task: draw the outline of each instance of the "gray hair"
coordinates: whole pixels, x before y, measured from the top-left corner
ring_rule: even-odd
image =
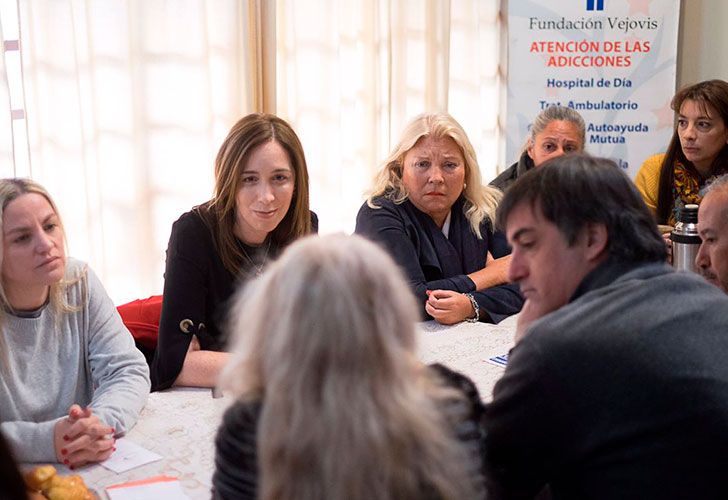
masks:
[[[724,190],[728,191],[728,174],[724,174],[717,177],[707,184],[703,190],[703,196],[704,196],[711,192],[719,190]]]
[[[536,135],[540,134],[552,121],[564,121],[572,123],[578,130],[582,145],[582,150],[585,143],[585,124],[584,120],[578,112],[571,108],[563,106],[549,106],[540,112],[533,121],[527,141],[527,146],[534,142]]]
[[[704,200],[709,193],[714,193],[714,196],[721,194],[728,195],[728,174],[723,174],[711,180],[701,191]],[[725,205],[719,208],[723,218],[728,218],[728,205]]]
[[[415,323],[418,317],[417,306],[400,269],[384,249],[359,236],[330,235],[305,237],[290,245],[259,279],[249,283],[239,292],[231,309],[231,329],[234,338],[231,358],[222,375],[223,384],[244,401],[259,401],[262,405],[258,430],[259,498],[336,498],[361,499],[418,498],[421,480],[432,484],[439,498],[472,498],[473,478],[466,477],[467,450],[455,439],[441,410],[450,402],[462,397],[433,379],[416,354]]]

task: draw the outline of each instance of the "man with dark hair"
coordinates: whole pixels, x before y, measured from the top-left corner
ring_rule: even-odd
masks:
[[[550,161],[519,179],[508,191],[499,208],[497,225],[504,229],[513,248],[509,274],[519,284],[526,301],[518,322],[517,344],[511,352],[505,374],[497,384],[485,417],[490,498],[532,498],[547,486],[554,499],[618,499],[723,498],[728,492],[728,313],[728,297],[693,273],[678,273],[665,263],[665,247],[651,214],[632,183],[612,161],[580,155],[567,155]]]
[[[711,183],[706,189],[706,193],[699,207],[698,220],[698,227],[702,242],[696,258],[696,265],[701,275],[728,294],[728,174],[724,174]]]

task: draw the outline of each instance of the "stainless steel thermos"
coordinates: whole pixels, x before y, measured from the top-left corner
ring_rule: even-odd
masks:
[[[693,272],[697,272],[695,261],[701,242],[697,227],[698,209],[698,205],[694,204],[688,204],[679,210],[677,222],[670,235],[672,243],[672,264],[675,269],[680,270],[688,270]]]

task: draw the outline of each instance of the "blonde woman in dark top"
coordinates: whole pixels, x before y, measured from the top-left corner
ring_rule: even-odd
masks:
[[[431,318],[443,324],[451,324],[467,320],[497,323],[506,317],[519,312],[523,301],[517,286],[508,284],[506,276],[509,250],[503,234],[495,230],[493,223],[495,211],[502,194],[497,188],[483,185],[475,152],[464,130],[453,117],[445,113],[428,113],[416,117],[405,127],[400,140],[377,174],[373,189],[357,215],[355,232],[380,243],[405,272],[408,282],[420,305],[423,319]]]
[[[399,268],[380,247],[358,236],[336,235],[302,240],[293,245],[235,300],[232,311],[233,355],[223,374],[224,385],[238,398],[225,415],[216,440],[216,470],[213,477],[214,499],[345,499],[349,500],[470,499],[484,497],[481,450],[483,440],[480,425],[483,409],[476,388],[470,380],[439,365],[425,366],[415,353],[415,323],[419,313]]]
[[[282,248],[297,238],[317,230],[317,217],[309,210],[308,175],[303,149],[295,131],[283,120],[270,114],[250,114],[236,123],[221,146],[215,162],[215,191],[212,199],[182,215],[173,225],[167,252],[164,292],[157,347],[152,365],[152,390],[160,390],[174,385],[212,387],[227,358],[221,323],[226,313],[227,303],[237,284],[259,274],[265,264],[276,256]]]

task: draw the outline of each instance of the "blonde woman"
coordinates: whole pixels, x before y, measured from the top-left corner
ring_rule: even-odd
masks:
[[[415,354],[415,323],[418,311],[400,271],[384,250],[358,236],[331,236],[304,239],[292,245],[256,282],[237,298],[232,310],[232,330],[235,341],[231,362],[223,373],[224,384],[239,398],[225,415],[216,440],[216,469],[213,479],[215,499],[402,499],[466,499],[483,497],[480,420],[483,410],[476,388],[470,380],[439,365],[424,366]]]
[[[158,343],[152,365],[152,390],[165,389],[173,385],[213,387],[227,358],[220,322],[226,314],[227,304],[237,285],[260,273],[266,263],[276,257],[285,246],[297,238],[317,230],[318,221],[315,214],[309,210],[308,172],[302,146],[295,132],[287,122],[273,115],[257,113],[245,116],[234,125],[220,148],[215,163],[215,191],[212,199],[184,214],[174,223],[168,244],[163,298]]]
[[[421,306],[423,315],[444,324],[453,324],[464,320],[498,322],[520,310],[523,301],[517,287],[506,284],[508,246],[502,233],[493,231],[494,214],[502,192],[482,183],[474,149],[461,126],[450,115],[440,113],[419,115],[405,129],[400,140],[378,174],[371,194],[360,210],[356,222],[356,232],[382,244],[405,272],[411,288]]]
[[[87,265],[66,256],[64,230],[58,211],[49,194],[35,182],[25,179],[2,179],[0,183],[0,229],[2,238],[0,297],[0,427],[20,462],[58,461],[73,467],[106,459],[113,453],[115,436],[122,435],[133,426],[146,401],[150,386],[148,367],[100,282]]]

